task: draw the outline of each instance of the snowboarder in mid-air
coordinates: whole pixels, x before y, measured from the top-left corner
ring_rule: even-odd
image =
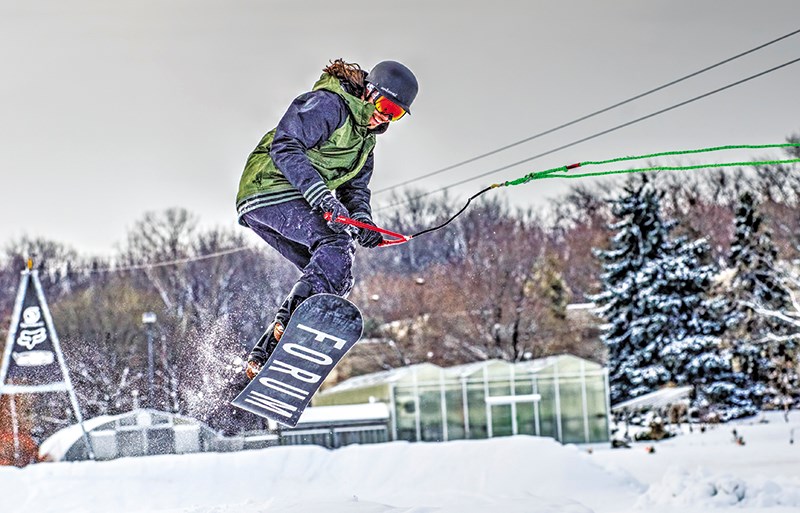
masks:
[[[363,247],[374,248],[384,240],[379,232],[334,222],[341,215],[372,226],[369,183],[373,170],[373,151],[377,135],[386,132],[390,122],[399,120],[407,113],[418,92],[418,84],[413,72],[397,61],[381,61],[368,72],[358,66],[339,59],[331,62],[311,91],[303,94],[294,100],[276,128],[265,135],[247,160],[237,195],[237,210],[239,223],[252,229],[271,246],[301,270],[302,274],[278,310],[272,322],[248,355],[246,374],[251,379],[256,375],[274,350],[297,306],[313,294],[329,293],[347,297],[354,283],[351,271],[357,241]],[[329,222],[322,216],[326,213],[333,214]]]

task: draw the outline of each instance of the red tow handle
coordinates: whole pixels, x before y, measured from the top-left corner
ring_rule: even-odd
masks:
[[[357,220],[342,216],[338,216],[335,220],[336,222],[373,231],[392,237],[392,239],[384,239],[377,247],[383,247],[405,243],[412,239],[412,236],[405,235],[397,233],[369,224],[358,221]],[[323,214],[326,221],[331,221],[333,216],[331,211]]]

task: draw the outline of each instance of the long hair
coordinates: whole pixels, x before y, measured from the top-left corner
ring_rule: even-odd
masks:
[[[341,59],[329,61],[329,65],[322,69],[323,71],[337,78],[342,82],[345,89],[349,89],[348,92],[356,96],[361,96],[365,88],[365,78],[367,74],[357,63],[348,63]]]

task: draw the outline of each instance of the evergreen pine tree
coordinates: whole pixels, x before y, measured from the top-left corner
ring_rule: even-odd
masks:
[[[645,298],[653,304],[653,310],[668,320],[660,333],[662,346],[659,355],[674,384],[695,386],[694,403],[708,414],[712,413],[724,420],[756,413],[747,376],[732,369],[732,352],[723,348],[722,337],[726,329],[725,318],[726,301],[723,296],[711,296],[712,279],[717,273],[716,267],[707,263],[710,259],[710,247],[705,239],[690,241],[680,238],[671,243],[672,249],[646,271],[654,274],[652,281],[656,286]]]
[[[594,252],[602,263],[603,272],[600,277],[603,291],[589,299],[598,304],[598,312],[606,321],[601,338],[608,350],[608,358],[611,402],[614,403],[644,394],[668,383],[669,373],[659,360],[659,341],[654,336],[659,330],[644,292],[651,288],[650,275],[640,272],[650,267],[662,257],[666,247],[670,225],[661,218],[659,209],[660,195],[650,187],[645,179],[638,183],[631,181],[626,185],[623,196],[610,201],[613,215],[618,221],[608,227],[614,232],[609,250]]]
[[[609,250],[596,252],[603,264],[602,292],[592,298],[599,306],[599,312],[607,322],[602,337],[608,349],[612,403],[653,391],[669,383],[695,386],[695,405],[720,410],[723,417],[737,416],[754,411],[749,395],[741,390],[744,377],[732,372],[729,354],[721,350],[720,336],[725,329],[723,316],[725,301],[708,296],[716,269],[709,263],[709,246],[705,240],[688,241],[683,238],[674,239],[669,236],[675,222],[663,219],[660,210],[661,193],[653,190],[644,179],[640,185],[627,185],[624,197],[612,201],[612,212],[619,221],[610,227],[615,231]]]
[[[739,367],[756,385],[756,394],[767,400],[771,400],[778,394],[786,393],[786,368],[791,369],[791,361],[794,348],[790,341],[776,339],[786,334],[787,326],[772,317],[761,315],[754,310],[754,306],[770,311],[783,311],[791,307],[791,298],[776,269],[777,250],[771,239],[771,234],[763,226],[764,221],[758,210],[756,199],[749,191],[740,196],[735,215],[735,231],[728,262],[731,272],[728,288],[729,303],[727,320],[731,327],[728,338]]]

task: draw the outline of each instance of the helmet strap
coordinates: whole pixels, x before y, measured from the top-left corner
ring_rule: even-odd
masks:
[[[380,95],[380,91],[371,83],[367,82],[365,90],[365,95],[364,100],[373,103]]]

